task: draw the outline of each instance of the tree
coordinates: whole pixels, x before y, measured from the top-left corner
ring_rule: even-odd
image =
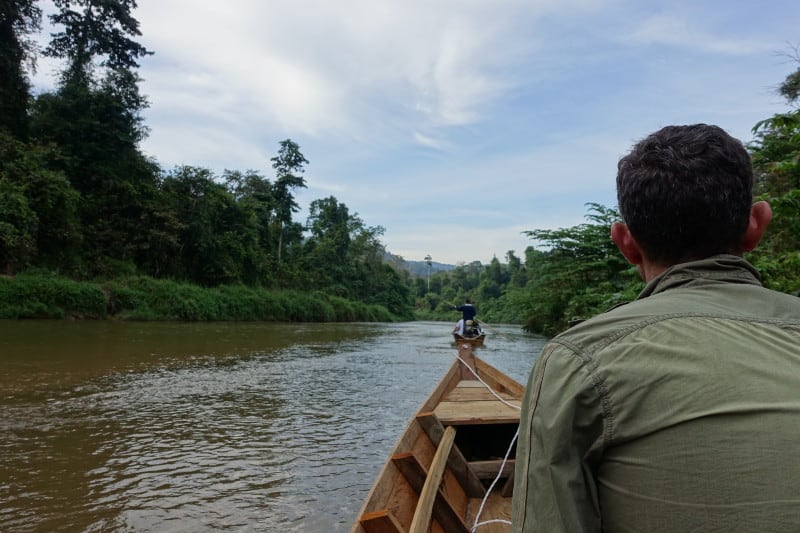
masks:
[[[69,62],[62,76],[62,82],[66,85],[75,84],[89,86],[93,78],[94,62],[99,59],[100,65],[114,71],[126,71],[130,72],[139,67],[138,59],[152,53],[131,38],[140,36],[139,23],[131,13],[137,6],[136,0],[52,0],[59,12],[50,16],[52,23],[57,26],[63,26],[64,30],[53,35],[53,39],[44,52],[47,56],[65,59]]]
[[[788,55],[799,66],[784,81],[778,88],[776,92],[785,98],[791,110],[785,113],[780,113],[759,122],[752,128],[754,140],[748,144],[752,159],[756,181],[756,192],[763,194],[782,194],[800,187],[800,107],[800,50],[794,46]]]
[[[31,209],[21,187],[6,180],[0,180],[0,272],[9,275],[24,267],[29,265],[35,249],[35,237],[37,229],[37,221],[35,212]]]
[[[525,288],[514,292],[511,299],[527,315],[526,328],[539,333],[553,334],[565,328],[569,320],[577,317],[586,318],[621,302],[633,299],[642,286],[635,272],[617,249],[610,237],[610,225],[620,217],[616,211],[598,204],[589,203],[588,222],[571,228],[525,231],[527,235],[539,241],[546,251],[527,250],[527,262],[529,281]]]
[[[519,288],[523,287],[527,280],[526,273],[522,263],[521,259],[516,256],[513,250],[509,250],[506,255],[510,277],[509,283],[512,287]]]
[[[428,293],[430,290],[430,279],[432,263],[432,258],[430,254],[427,254],[424,258],[424,260],[427,266],[427,287]]]
[[[759,199],[768,200],[773,209],[773,218],[760,244],[748,257],[760,271],[765,286],[787,292],[796,292],[800,286],[800,107],[800,66],[786,78],[776,92],[785,97],[790,110],[759,122],[753,127],[754,140],[747,145],[751,153],[756,182],[755,189]],[[789,56],[800,65],[800,53],[795,46]]]
[[[39,111],[41,116],[40,135],[69,146],[68,155],[83,161],[98,159],[99,154],[133,149],[147,134],[140,112],[147,107],[147,100],[139,93],[138,58],[153,54],[130,38],[140,35],[138,22],[130,12],[136,5],[136,0],[53,0],[60,11],[50,17],[53,24],[63,26],[63,31],[54,34],[51,42],[45,50],[45,55],[67,60],[67,66],[62,73],[59,91],[54,95],[43,95]],[[95,64],[103,68],[101,77],[95,75]],[[81,150],[77,145],[90,144],[87,149]],[[49,136],[42,133],[56,129]]]
[[[82,256],[87,258],[85,275],[114,274],[112,263],[120,261],[132,264],[144,243],[143,221],[153,219],[149,211],[156,208],[155,203],[158,169],[157,165],[142,154],[137,147],[140,136],[137,117],[126,109],[110,88],[93,89],[72,84],[53,94],[42,94],[35,101],[31,118],[31,139],[41,145],[56,145],[63,156],[51,162],[52,169],[64,174],[72,185],[81,195],[79,213],[84,235]]]
[[[272,195],[276,204],[276,218],[278,238],[277,253],[279,264],[283,247],[284,227],[291,222],[292,213],[297,212],[299,207],[294,198],[292,191],[297,188],[306,188],[305,179],[301,176],[305,171],[304,167],[308,162],[301,152],[298,144],[289,139],[280,142],[280,148],[277,156],[270,159],[277,176],[272,188]]]
[[[335,295],[385,307],[397,316],[410,317],[411,307],[410,281],[384,260],[388,255],[379,238],[385,233],[381,226],[369,227],[355,214],[351,214],[345,204],[332,197],[315,200],[310,204],[307,228],[310,234],[305,244],[305,260],[307,276],[307,285]]]
[[[335,197],[331,196],[327,198],[315,200],[309,205],[309,214],[306,226],[311,234],[306,244],[307,253],[309,264],[309,270],[315,272],[319,287],[337,285],[341,285],[340,296],[346,296],[348,292],[349,264],[350,259],[349,254],[351,239],[351,227],[354,223],[346,205],[337,201]]]
[[[138,23],[130,11],[137,6],[135,0],[53,0],[60,11],[50,17],[54,25],[63,25],[63,30],[55,34],[44,54],[67,60],[67,66],[62,74],[59,89],[55,94],[43,94],[37,100],[34,111],[38,139],[44,143],[53,142],[62,148],[69,164],[66,171],[76,188],[84,194],[98,189],[102,181],[109,179],[105,172],[97,172],[103,167],[114,167],[113,162],[123,159],[144,159],[138,151],[138,144],[147,135],[140,112],[147,107],[147,100],[138,91],[139,78],[134,69],[139,67],[137,58],[152,54],[129,37],[139,36]],[[102,77],[95,76],[95,62],[103,67]],[[125,175],[121,172],[116,172],[116,179]]]
[[[223,174],[223,178],[229,191],[240,206],[247,211],[251,212],[256,221],[258,230],[259,256],[260,256],[258,269],[266,276],[268,271],[267,262],[274,249],[272,226],[276,204],[272,191],[272,187],[269,180],[253,170],[243,172],[232,170],[226,170]],[[270,280],[262,279],[263,282],[275,280],[271,275]]]
[[[186,279],[204,286],[216,286],[221,284],[242,282],[245,274],[255,261],[254,252],[257,248],[257,227],[251,212],[240,207],[225,186],[216,182],[210,170],[201,168],[184,166],[176,169],[163,181],[162,190],[178,220],[184,224],[180,231],[178,241],[179,245],[174,262],[179,270],[173,272],[173,276],[180,279]]]
[[[756,192],[763,194],[782,194],[800,187],[800,110],[782,114],[777,114],[756,124],[753,129],[754,139],[748,146],[751,152],[756,182]]]
[[[47,55],[67,60],[57,92],[39,95],[31,108],[31,139],[42,145],[58,145],[63,157],[53,162],[54,170],[62,172],[81,195],[80,216],[84,234],[82,255],[85,259],[85,276],[108,275],[135,270],[136,261],[145,261],[153,243],[152,236],[142,224],[159,218],[152,211],[158,209],[155,201],[158,167],[139,151],[138,144],[147,134],[141,114],[147,103],[138,88],[138,59],[151,53],[131,38],[139,35],[138,23],[130,13],[137,3],[131,0],[54,0],[59,12],[50,16],[53,23],[62,27],[45,51]]]
[[[81,237],[77,212],[80,197],[63,174],[50,168],[49,162],[60,157],[59,152],[51,147],[41,147],[20,142],[12,138],[9,134],[0,132],[0,183],[6,183],[6,195],[14,193],[7,199],[9,208],[17,212],[16,217],[20,222],[19,231],[26,227],[34,229],[32,236],[19,241],[28,243],[18,259],[27,258],[16,263],[17,267],[22,266],[27,262],[71,274],[78,263],[78,247]],[[31,209],[36,224],[31,224],[23,213],[24,209]],[[12,196],[20,193],[24,198],[24,202]]]
[[[25,139],[27,135],[27,114],[30,96],[30,84],[26,71],[26,64],[32,69],[35,64],[34,50],[36,46],[27,35],[40,28],[41,12],[33,0],[5,0],[0,3],[0,130],[5,129],[18,139]]]
[[[510,277],[507,268],[502,265],[496,257],[493,257],[489,264],[481,274],[481,279],[478,290],[479,299],[486,301],[493,299],[498,299],[504,291]]]

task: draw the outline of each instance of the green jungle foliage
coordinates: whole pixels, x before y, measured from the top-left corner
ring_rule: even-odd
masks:
[[[139,92],[138,61],[153,53],[137,43],[139,23],[132,15],[136,0],[53,0],[57,11],[49,17],[56,30],[43,54],[61,60],[64,67],[55,90],[32,96],[27,73],[34,58],[33,33],[41,29],[41,9],[31,0],[15,0],[0,4],[0,101],[3,111],[0,123],[0,274],[12,276],[39,268],[36,279],[23,276],[14,291],[46,291],[21,308],[10,303],[3,316],[109,316],[134,318],[312,320],[366,320],[411,319],[413,310],[408,274],[383,261],[387,252],[379,239],[385,230],[367,225],[334,197],[314,201],[306,223],[296,221],[296,191],[306,187],[304,173],[308,161],[293,140],[280,141],[269,177],[258,171],[227,170],[218,176],[209,169],[187,166],[166,170],[140,152],[139,144],[148,134],[141,115],[149,103]],[[75,291],[67,280],[105,282],[110,308],[71,306],[59,299]]]
[[[302,292],[294,290],[273,290],[235,285],[222,285],[212,288],[143,276],[126,277],[104,282],[77,281],[57,276],[45,271],[33,269],[13,277],[0,277],[0,318],[68,318],[145,320],[212,321],[296,321],[301,322],[396,321],[401,318],[390,313],[384,306],[363,304],[321,292]]]
[[[414,318],[456,321],[454,306],[471,297],[485,323],[517,323],[534,332],[551,335],[563,330],[573,318],[590,316],[635,297],[643,284],[609,240],[609,226],[618,216],[613,208],[589,203],[585,223],[571,228],[526,231],[535,243],[520,258],[512,251],[486,265],[476,261],[447,270],[428,256],[410,274],[402,258],[389,255],[380,240],[385,228],[368,225],[333,196],[312,201],[306,221],[297,221],[296,191],[307,187],[304,174],[309,162],[293,140],[280,141],[269,172],[226,170],[221,174],[190,165],[166,170],[141,152],[139,145],[148,133],[141,114],[149,104],[139,90],[138,61],[153,53],[137,43],[139,24],[132,14],[136,0],[53,0],[57,12],[49,17],[56,31],[43,53],[63,62],[58,84],[53,91],[32,95],[29,74],[36,58],[35,33],[41,31],[41,10],[35,0],[11,0],[0,4],[0,318],[53,317],[200,320],[405,320]],[[777,88],[791,109],[757,123],[750,147],[757,178],[756,195],[771,202],[775,216],[761,246],[747,257],[762,271],[766,286],[792,293],[800,288],[800,116],[797,109],[800,80],[800,68]],[[800,64],[796,48],[792,58]]]
[[[609,237],[611,224],[619,218],[616,211],[597,204],[589,204],[588,222],[571,228],[552,230],[534,230],[526,233],[541,243],[544,250],[527,247],[524,262],[510,251],[506,255],[506,264],[502,264],[495,258],[486,268],[477,263],[458,267],[452,272],[438,272],[431,275],[429,291],[426,280],[416,279],[418,316],[430,319],[458,319],[460,315],[451,308],[470,297],[477,308],[479,321],[486,323],[520,323],[526,330],[546,335],[552,335],[566,328],[570,320],[589,317],[613,306],[634,299],[643,286],[635,269],[626,262]]]

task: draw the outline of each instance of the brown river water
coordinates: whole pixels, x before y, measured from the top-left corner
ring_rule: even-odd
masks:
[[[407,421],[436,384],[456,355],[448,324],[428,322],[392,324],[154,323],[99,321],[0,321],[0,532],[55,531],[210,531],[347,532],[372,482]],[[523,333],[517,326],[489,326],[486,345],[477,354],[523,384],[545,339]]]

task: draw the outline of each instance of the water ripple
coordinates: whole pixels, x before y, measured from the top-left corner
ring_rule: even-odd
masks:
[[[204,355],[195,337],[191,356],[152,357],[156,350],[146,344],[123,371],[108,372],[66,387],[62,384],[47,389],[38,383],[27,396],[20,387],[0,401],[0,531],[261,531],[316,532],[347,531],[373,479],[406,422],[449,365],[455,350],[444,340],[438,324],[420,323],[396,325],[349,325],[356,333],[346,334],[327,325],[282,325],[284,335],[295,335],[298,341],[267,349],[253,349],[253,328],[227,330],[215,324],[211,333],[247,350],[232,354],[212,345]],[[522,381],[539,346],[509,327],[515,340],[502,344],[504,352],[481,354]]]

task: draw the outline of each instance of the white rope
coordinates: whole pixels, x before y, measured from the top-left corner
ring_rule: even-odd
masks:
[[[482,522],[478,522],[488,499],[495,486],[501,477],[511,451],[519,435],[519,426],[504,457],[497,475],[488,489],[476,514],[475,523],[472,528],[472,533],[474,533],[478,528],[491,523],[498,523],[511,524],[511,521],[499,519],[495,519]]]
[[[463,359],[458,355],[456,355],[456,358],[469,369],[479,382],[481,382],[489,391],[495,397],[504,404],[517,410],[521,410],[521,407],[513,404],[509,402],[504,399],[498,394],[485,382],[484,382],[471,366]]]
[[[501,523],[511,525],[511,521],[500,519],[495,519],[479,522],[480,517],[483,512],[485,505],[495,486],[501,477],[508,460],[510,454],[519,435],[519,427],[517,427],[517,431],[512,439],[501,464],[497,475],[489,487],[475,516],[475,522],[471,530],[472,533],[482,526],[494,523]],[[457,359],[473,374],[478,381],[484,385],[491,394],[504,404],[520,411],[521,407],[513,404],[505,400],[488,385],[467,362],[458,355],[456,355]]]
[[[508,520],[502,519],[491,519],[493,520],[488,520],[475,525],[471,531],[474,533],[474,532],[478,529],[476,528],[495,523],[500,523],[508,525],[512,525],[512,522]]]

